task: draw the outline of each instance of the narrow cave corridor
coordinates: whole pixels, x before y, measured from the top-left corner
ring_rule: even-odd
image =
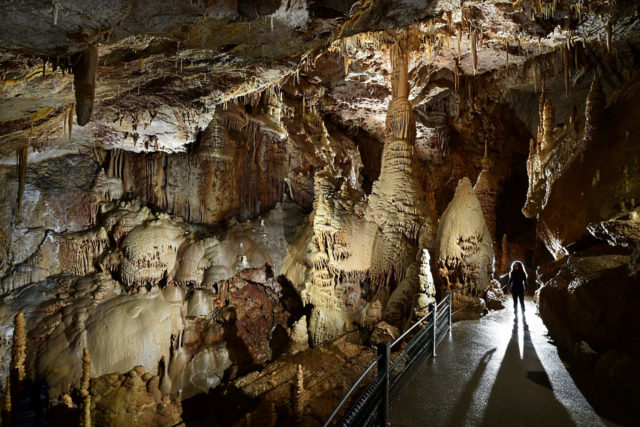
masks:
[[[149,426],[172,427],[231,426],[399,426],[636,425],[634,409],[640,407],[640,200],[640,8],[637,0],[232,0],[23,0],[0,1],[0,421],[4,426]],[[526,315],[513,319],[509,289],[528,286]]]

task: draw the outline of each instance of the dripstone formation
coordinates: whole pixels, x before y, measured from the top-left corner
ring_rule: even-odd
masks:
[[[393,341],[450,294],[456,319],[475,319],[506,305],[504,290],[513,261],[522,261],[528,273],[530,293],[566,364],[589,374],[586,386],[612,397],[611,421],[625,426],[638,403],[640,344],[631,332],[640,329],[637,288],[640,254],[640,54],[638,5],[631,0],[441,1],[235,1],[107,2],[70,0],[46,2],[24,0],[0,3],[0,387],[2,424],[95,425],[321,425],[375,356],[370,347]]]

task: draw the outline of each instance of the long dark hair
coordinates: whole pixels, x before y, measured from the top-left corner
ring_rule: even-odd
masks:
[[[509,275],[510,279],[512,277],[515,270],[515,266],[518,265],[519,267],[519,271],[523,273],[526,280],[528,277],[526,271],[522,262],[520,261],[514,261],[511,266],[511,269]]]

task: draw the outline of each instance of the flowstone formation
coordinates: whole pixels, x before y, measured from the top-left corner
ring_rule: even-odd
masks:
[[[447,290],[456,291],[453,295],[453,309],[462,308],[468,305],[472,305],[472,312],[481,313],[485,310],[485,304],[482,298],[489,286],[493,268],[494,258],[492,237],[485,223],[481,205],[468,178],[464,178],[459,181],[453,200],[449,204],[441,217],[436,240],[436,252],[440,282],[439,291],[443,297]]]

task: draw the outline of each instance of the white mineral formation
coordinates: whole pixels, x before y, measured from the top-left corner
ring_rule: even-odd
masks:
[[[459,181],[453,199],[443,213],[438,230],[436,243],[442,292],[459,287],[470,285],[471,290],[463,292],[476,296],[488,287],[494,258],[491,234],[486,226],[481,206],[469,179],[465,177]]]
[[[417,256],[420,243],[432,248],[435,240],[436,219],[434,207],[426,203],[424,193],[417,176],[415,146],[416,127],[411,104],[408,99],[409,92],[407,51],[399,43],[392,48],[392,96],[387,117],[385,144],[380,175],[374,185],[367,205],[361,192],[353,186],[358,182],[351,177],[336,178],[335,169],[329,168],[316,173],[314,181],[314,210],[304,231],[290,248],[282,271],[299,289],[304,302],[314,306],[309,323],[310,343],[315,346],[355,329],[356,323],[370,328],[383,318],[394,325],[401,326],[413,315],[412,308],[418,289],[419,263]],[[324,131],[318,133],[321,144]]]
[[[96,377],[115,372],[125,372],[133,366],[142,365],[148,372],[156,372],[161,359],[168,354],[171,336],[179,334],[184,327],[181,313],[182,301],[169,303],[160,289],[154,288],[148,293],[129,294],[117,295],[120,286],[106,275],[99,274],[79,279],[76,285],[76,299],[63,310],[62,318],[56,323],[42,351],[37,358],[37,374],[46,379],[53,395],[79,385],[81,372],[76,368],[82,364],[83,349],[88,348],[92,355],[91,376]],[[98,291],[104,294],[103,300],[97,300],[88,296]]]

